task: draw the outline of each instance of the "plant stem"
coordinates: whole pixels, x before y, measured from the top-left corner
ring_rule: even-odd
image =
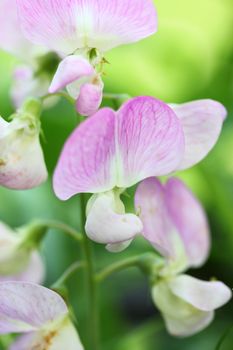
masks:
[[[99,325],[98,308],[97,285],[95,279],[95,274],[93,261],[92,248],[89,240],[87,236],[84,231],[84,239],[83,244],[86,262],[87,280],[88,293],[89,301],[89,318],[88,320],[89,324],[88,328],[90,329],[91,334],[90,338],[91,346],[90,345],[91,350],[99,350]],[[82,225],[83,229],[85,226],[86,214],[85,216],[86,205],[85,196],[83,193],[81,196],[81,207]]]
[[[103,281],[116,272],[118,272],[131,267],[138,267],[138,264],[141,257],[139,256],[135,256],[115,263],[109,266],[98,273],[96,275],[96,281],[99,283]]]
[[[52,97],[62,97],[66,99],[67,101],[73,105],[75,102],[75,101],[68,93],[61,91],[62,92],[53,93],[45,95],[41,97],[41,100],[44,101]]]
[[[73,228],[68,225],[58,221],[52,220],[39,220],[37,221],[39,222],[35,222],[35,226],[38,223],[38,227],[39,225],[47,227],[49,229],[57,229],[64,232],[65,233],[77,241],[82,242],[83,240],[83,236],[82,234],[78,232]]]
[[[55,289],[60,287],[76,272],[81,269],[85,267],[85,263],[81,261],[82,262],[76,262],[74,263],[70,266],[68,268],[57,281],[53,284],[51,288]]]

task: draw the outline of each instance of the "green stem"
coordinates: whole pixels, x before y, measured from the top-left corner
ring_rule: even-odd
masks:
[[[131,97],[127,94],[122,94],[108,93],[104,93],[103,96],[104,99],[108,99],[115,100],[113,99],[119,100],[128,99]]]
[[[89,302],[89,315],[88,319],[89,323],[88,329],[89,327],[91,334],[90,338],[91,346],[90,345],[91,350],[100,350],[99,343],[99,327],[98,306],[97,285],[95,279],[95,274],[93,260],[92,250],[91,243],[84,231],[84,239],[83,244],[85,257],[86,261],[87,275],[87,282]],[[86,217],[85,213],[86,207],[85,195],[83,193],[81,196],[81,209],[82,223],[82,227],[85,227],[85,223]]]
[[[70,266],[68,268],[57,281],[53,284],[51,288],[54,289],[60,288],[63,284],[64,285],[67,280],[72,277],[74,273],[83,268],[85,268],[85,263],[81,261],[82,262],[76,262],[74,263]]]
[[[83,236],[82,234],[78,232],[73,228],[68,225],[58,221],[52,220],[44,220],[42,221],[38,221],[38,225],[44,226],[48,228],[49,229],[57,229],[64,232],[66,234],[77,241],[82,242],[83,240]]]
[[[100,283],[102,282],[110,276],[115,273],[123,270],[129,268],[134,267],[138,268],[153,279],[153,278],[157,277],[158,274],[161,268],[164,264],[164,260],[161,257],[154,253],[146,253],[141,255],[133,257],[114,263],[96,274],[95,278],[96,282]]]
[[[66,99],[67,101],[73,105],[75,102],[75,100],[67,93],[62,91],[60,92],[54,93],[45,95],[41,97],[42,102],[43,102],[48,99],[52,97],[62,97]]]
[[[134,267],[138,267],[139,259],[140,261],[140,256],[135,256],[115,263],[103,269],[103,270],[96,274],[96,280],[99,284],[100,283],[109,277],[113,274],[117,272],[121,271],[128,268]]]

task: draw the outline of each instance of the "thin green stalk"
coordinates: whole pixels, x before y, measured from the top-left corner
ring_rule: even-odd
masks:
[[[66,99],[67,101],[73,105],[75,102],[75,100],[67,93],[62,91],[60,92],[54,93],[45,95],[41,97],[41,99],[43,102],[48,99],[54,97],[62,97]]]
[[[99,341],[99,323],[98,306],[97,285],[95,279],[95,274],[93,261],[93,257],[91,243],[84,231],[84,239],[83,244],[85,257],[86,261],[87,281],[88,292],[89,304],[89,315],[88,319],[90,332],[91,333],[90,338],[91,345],[90,346],[91,350],[100,350]],[[86,207],[85,195],[83,193],[81,196],[81,209],[82,223],[82,227],[85,227],[85,223],[86,217],[85,213]]]
[[[59,288],[60,287],[65,284],[68,279],[72,277],[74,273],[83,268],[85,268],[86,264],[82,261],[80,262],[76,262],[74,263],[70,266],[68,268],[62,275],[51,287],[53,289]]]
[[[73,228],[68,225],[58,221],[52,220],[40,220],[42,221],[38,221],[38,224],[43,226],[43,225],[49,229],[57,229],[64,232],[64,233],[68,235],[72,238],[80,242],[84,241],[83,240],[83,236],[82,234],[78,232]]]
[[[99,284],[100,283],[109,277],[113,274],[117,272],[121,271],[128,268],[134,267],[138,267],[138,264],[141,259],[141,256],[135,256],[115,263],[103,269],[103,270],[96,274],[96,280]]]

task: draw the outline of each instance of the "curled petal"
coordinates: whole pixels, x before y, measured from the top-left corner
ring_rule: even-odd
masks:
[[[61,61],[55,74],[51,84],[49,88],[49,92],[51,93],[55,93],[70,84],[77,80],[84,79],[82,78],[87,78],[95,73],[94,69],[90,63],[84,58],[80,56],[72,55],[70,55]]]
[[[181,238],[184,245],[190,266],[201,266],[207,258],[209,253],[210,243],[210,238],[209,227],[206,215],[200,203],[199,202],[181,180],[172,177],[167,183],[165,192],[166,204],[169,216]]]
[[[132,239],[129,240],[124,242],[119,243],[107,244],[106,247],[107,250],[112,253],[117,253],[121,252],[130,246],[130,245],[132,241]]]
[[[89,118],[76,129],[66,143],[61,154],[54,176],[53,182],[54,190],[58,198],[65,200],[80,192],[88,192],[93,193],[104,192],[112,189],[116,183],[115,164],[114,158],[115,156],[115,142],[114,138],[115,130],[115,112],[110,109],[105,108]]]
[[[91,205],[87,218],[85,229],[88,237],[98,243],[111,244],[127,242],[126,247],[129,240],[133,239],[135,235],[139,234],[142,230],[142,224],[140,220],[136,215],[132,214],[126,214],[122,203],[116,203],[116,199],[113,192],[108,192],[110,193],[101,194],[96,197]],[[120,246],[124,249],[124,244]]]
[[[203,311],[212,311],[222,306],[228,302],[232,298],[232,293],[230,289],[226,285],[221,282],[217,281],[205,282],[187,275],[181,275],[169,281],[169,287],[173,293],[173,294],[182,299],[196,308]]]
[[[157,31],[157,15],[152,0],[98,0],[73,0],[64,2],[63,0],[47,0],[46,3],[39,0],[17,0],[20,18],[24,32],[28,39],[37,44],[41,44],[55,51],[60,51],[66,54],[70,54],[79,48],[96,48],[101,51],[105,51],[119,45],[137,41],[151,35]]]
[[[97,111],[100,106],[102,101],[103,89],[103,85],[95,85],[91,83],[87,83],[83,85],[82,85],[80,89],[80,93],[76,103],[76,109],[78,113],[84,116],[89,116],[93,115]]]
[[[47,178],[47,171],[42,150],[39,139],[39,131],[32,134],[27,132],[28,126],[27,124],[16,121],[9,123],[5,122],[1,117],[0,128],[0,184],[5,187],[13,189],[29,189],[37,186],[44,182]]]
[[[163,317],[165,321],[168,332],[174,336],[183,337],[191,336],[199,332],[208,326],[212,321],[214,317],[214,311],[205,312],[194,307],[180,298],[173,294],[169,286],[166,282],[161,282],[152,288],[152,297],[155,304],[161,312]]]
[[[117,130],[118,154],[118,165],[117,169],[118,175],[118,181],[117,186],[121,188],[129,187],[146,178],[152,176],[160,176],[169,174],[178,167],[183,157],[184,151],[184,140],[181,125],[174,112],[164,103],[151,97],[137,97],[125,103],[118,113],[118,126]]]
[[[60,319],[68,314],[68,310],[62,298],[56,293],[48,289],[38,285],[30,283],[16,282],[1,282],[0,285],[0,334],[4,334],[16,332],[28,332],[37,330],[49,322],[52,322]]]
[[[200,100],[179,105],[171,105],[171,107],[180,119],[183,127],[185,138],[185,152],[183,160],[178,169],[186,169],[200,162],[211,150],[217,142],[222,129],[223,122],[226,117],[227,112],[223,105],[213,100]]]

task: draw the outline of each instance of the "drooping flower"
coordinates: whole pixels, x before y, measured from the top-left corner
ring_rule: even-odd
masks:
[[[40,121],[39,119],[41,106],[39,101],[35,100],[28,100],[16,114],[12,116],[12,121],[8,122],[1,118],[0,119],[0,185],[12,189],[29,189],[38,186],[47,179],[47,171],[39,138],[40,132]]]
[[[19,59],[19,64],[16,68],[13,74],[13,83],[11,91],[11,95],[14,104],[18,109],[27,97],[40,97],[46,94],[48,91],[53,71],[49,72],[45,65],[45,60],[48,68],[49,62],[53,62],[56,66],[59,62],[57,55],[48,53],[44,48],[34,45],[28,40],[24,36],[21,29],[18,16],[16,0],[0,0],[0,21],[1,25],[0,40],[0,48],[5,51],[8,52]]]
[[[54,190],[59,199],[66,200],[76,194],[84,192],[94,193],[87,206],[87,214],[86,231],[89,237],[97,242],[107,244],[109,250],[119,250],[126,246],[142,229],[142,223],[136,215],[130,214],[125,214],[124,204],[120,200],[120,195],[125,189],[134,185],[142,180],[151,176],[160,176],[169,174],[181,168],[193,165],[205,156],[218,139],[226,113],[224,107],[215,101],[203,101],[193,102],[184,106],[188,111],[186,118],[178,112],[177,114],[166,104],[151,97],[140,97],[128,101],[116,112],[108,108],[104,108],[83,123],[73,133],[66,143],[63,150],[54,175]],[[212,125],[212,132],[204,133],[208,125]]]
[[[44,265],[36,247],[30,245],[25,242],[25,238],[24,232],[18,233],[15,232],[4,223],[0,222],[0,281],[26,281],[40,284],[43,281],[45,272],[44,269]]]
[[[26,333],[20,337],[16,341],[10,348],[10,350],[27,350],[34,349],[63,350],[66,348],[70,350],[84,350],[76,330],[69,317],[69,311],[64,301],[57,293],[36,284],[19,282],[0,282],[0,334],[17,333]]]
[[[187,275],[183,273],[190,267],[197,267],[202,265],[208,257],[210,242],[209,228],[206,216],[202,207],[198,201],[180,180],[173,178],[169,179],[167,183],[163,185],[155,178],[148,178],[141,183],[138,187],[135,198],[135,206],[143,223],[143,235],[165,258],[165,263],[163,267],[160,271],[159,276],[152,288],[152,295],[154,302],[162,314],[169,332],[176,336],[188,336],[196,333],[207,327],[214,317],[214,310],[228,302],[232,294],[230,289],[221,282],[217,281],[206,282]]]
[[[67,86],[68,91],[76,101],[77,111],[81,114],[89,116],[96,112],[100,105],[102,98],[103,84],[101,76],[105,60],[104,53],[109,50],[120,45],[132,43],[138,41],[155,33],[157,29],[157,15],[152,0],[83,0],[71,0],[67,2],[51,0],[44,2],[37,0],[17,0],[18,4],[20,19],[25,36],[34,43],[45,46],[50,50],[57,52],[65,58],[60,64],[50,87],[49,91],[53,93]]]

